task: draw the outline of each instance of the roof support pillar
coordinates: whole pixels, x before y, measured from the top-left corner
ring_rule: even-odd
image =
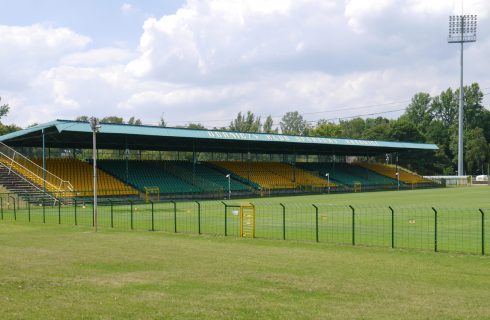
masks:
[[[42,136],[42,155],[43,173],[43,191],[46,192],[46,166],[45,141],[45,134],[44,129],[41,130]]]
[[[192,180],[194,184],[195,182],[195,173],[196,161],[197,161],[196,157],[195,146],[195,142],[193,142],[193,153],[192,157],[193,167]]]

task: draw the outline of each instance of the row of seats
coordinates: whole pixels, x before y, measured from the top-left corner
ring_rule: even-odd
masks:
[[[297,166],[323,177],[328,173],[331,180],[338,182],[340,184],[352,187],[354,184],[359,183],[363,186],[377,186],[396,185],[396,180],[379,174],[366,168],[358,166],[354,164],[340,163],[297,163]]]
[[[19,162],[13,161],[2,155],[0,158],[0,162],[6,167],[10,168],[14,171],[21,175],[36,185],[41,188],[45,187],[48,192],[58,192],[61,190],[69,190],[69,185],[58,178],[50,174],[45,174],[45,179],[43,179],[43,172],[41,168],[30,162],[23,159],[19,159]]]
[[[289,164],[276,162],[248,162],[250,163],[233,161],[214,161],[212,164],[226,169],[246,179],[250,180],[264,188],[277,189],[292,189],[299,186],[318,187],[328,187],[328,182],[321,178],[313,175],[303,170],[296,168]],[[334,186],[333,182],[330,186]]]
[[[98,162],[99,167],[122,180],[132,185],[136,188],[143,192],[148,187],[158,187],[161,194],[184,193],[219,192],[226,192],[228,189],[228,180],[219,172],[198,163],[194,164],[184,161],[145,161],[131,160],[127,161],[121,160],[102,160]],[[233,179],[230,179],[230,190],[235,191],[243,191],[248,189],[245,185]]]
[[[232,178],[229,182],[225,175],[212,168],[201,163],[194,163],[186,161],[167,161],[163,162],[160,162],[160,164],[167,167],[184,180],[189,180],[195,184],[197,184],[203,188],[216,187],[222,190],[228,190],[229,187],[231,191],[244,191],[248,190],[246,185]]]
[[[396,179],[397,168],[396,167],[379,163],[357,163],[357,165],[378,173],[384,176]],[[399,167],[398,170],[399,176],[399,180],[404,183],[409,184],[423,184],[432,183],[431,181],[413,173],[407,171]]]
[[[217,161],[198,163],[183,161],[98,160],[98,194],[103,196],[124,195],[136,195],[139,191],[144,192],[146,187],[158,187],[162,194],[182,193],[225,192],[229,189],[233,191],[245,191],[251,188],[286,189],[294,189],[300,187],[311,187],[324,188],[339,185],[353,186],[357,183],[367,186],[383,186],[396,184],[396,169],[391,166],[375,163],[358,163],[354,164],[338,163],[298,163],[294,166],[290,164],[278,162],[257,162]],[[46,170],[64,180],[71,182],[78,196],[89,196],[93,191],[93,169],[90,163],[72,159],[46,159]],[[415,184],[430,183],[430,181],[410,172],[403,170],[399,170],[400,182],[407,184]],[[39,175],[34,175],[23,167],[13,163],[12,168],[41,187],[43,182]],[[53,192],[58,191],[59,187],[48,181],[47,190]],[[35,158],[34,162],[41,166],[43,160]],[[225,177],[225,173],[232,173],[230,181]],[[0,162],[7,164],[5,159],[0,158]],[[325,178],[328,172],[329,179]]]
[[[143,192],[145,191],[145,187],[158,187],[161,194],[180,193],[193,193],[202,192],[202,189],[175,176],[168,172],[155,161],[146,161],[132,160],[127,162],[123,160],[98,160],[98,166],[105,171],[113,175],[138,189]]]
[[[89,163],[74,159],[46,159],[46,170],[59,177],[70,182],[74,188],[76,196],[90,196],[93,192],[93,166]],[[132,195],[138,194],[138,191],[103,171],[98,169],[97,172],[97,191],[98,195],[103,196]],[[42,159],[34,159],[33,161],[39,165],[42,165]]]

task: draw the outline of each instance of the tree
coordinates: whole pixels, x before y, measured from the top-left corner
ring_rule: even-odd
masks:
[[[428,128],[428,124],[432,121],[431,107],[432,99],[428,93],[417,93],[411,100],[411,102],[404,113],[401,118],[416,125],[419,130],[423,133]]]
[[[372,140],[390,140],[390,123],[388,119],[380,117],[376,118],[370,118],[366,119],[366,128],[362,136],[363,139]]]
[[[478,169],[482,168],[484,164],[488,163],[490,152],[488,144],[485,138],[483,130],[480,128],[475,128],[469,130],[465,132],[465,136],[464,157],[466,169],[466,174],[476,174]]]
[[[142,125],[142,123],[140,119],[135,119],[135,118],[133,115],[128,121],[127,123],[131,125]]]
[[[341,126],[334,123],[328,122],[324,120],[320,120],[315,128],[311,129],[309,133],[310,135],[324,137],[335,137],[333,138],[343,137],[342,127]]]
[[[278,128],[272,129],[273,125],[273,120],[271,115],[269,115],[266,119],[264,123],[262,128],[262,132],[267,133],[272,133],[277,134],[278,132]]]
[[[230,123],[229,130],[237,132],[261,132],[261,124],[260,117],[254,115],[251,111],[247,111],[247,115],[243,116],[240,111],[236,118]]]
[[[0,122],[0,135],[3,135],[20,130],[22,129],[14,124],[9,125],[5,125]],[[4,117],[4,116],[8,114],[10,108],[8,104],[2,104],[4,105],[0,105],[0,119]],[[0,96],[0,100],[1,102],[1,98]]]
[[[297,111],[292,112],[288,112],[282,117],[282,121],[280,123],[281,131],[283,134],[298,135],[302,135],[306,134],[309,129],[309,125]]]
[[[366,128],[366,121],[361,118],[353,118],[355,119],[347,120],[340,120],[339,124],[341,128],[343,135],[343,137],[348,138],[359,139],[362,137],[363,133]]]
[[[390,140],[396,141],[409,142],[416,142],[421,143],[425,141],[424,137],[417,128],[415,124],[402,118],[391,123],[389,131],[389,136]]]
[[[87,116],[79,116],[75,118],[75,121],[88,122],[89,122],[89,117]]]
[[[109,117],[105,117],[100,120],[101,123],[106,123],[119,124],[123,124],[124,122],[123,118],[122,117],[112,116],[107,116]]]
[[[481,127],[481,120],[486,110],[482,104],[483,98],[483,94],[480,89],[478,83],[474,83],[469,86],[464,86],[464,126],[468,128],[472,128]],[[459,89],[457,93],[459,96]]]
[[[200,123],[188,123],[186,126],[186,128],[191,129],[200,129],[202,130],[207,128]]]
[[[447,128],[455,124],[458,116],[458,99],[457,95],[453,92],[451,88],[449,88],[445,91],[441,92],[441,94],[433,98],[430,110],[432,118],[436,120],[440,120]]]
[[[8,104],[2,104],[4,105],[0,105],[0,119],[6,115],[9,111],[9,107],[10,108]],[[2,98],[0,96],[0,103]]]
[[[17,131],[22,129],[14,124],[6,125],[4,125],[0,123],[0,135],[2,135]]]

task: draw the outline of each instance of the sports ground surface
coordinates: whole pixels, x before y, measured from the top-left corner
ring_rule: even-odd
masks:
[[[490,289],[490,256],[412,250],[318,243],[307,241],[282,241],[262,239],[242,239],[217,235],[198,235],[191,233],[151,232],[104,228],[96,234],[89,227],[81,225],[27,222],[19,217],[18,221],[2,220],[0,227],[0,319],[31,319],[67,318],[94,319],[155,319],[159,318],[180,319],[282,319],[286,318],[303,319],[479,319],[490,318]],[[284,203],[299,207],[315,203],[349,204],[360,207],[392,205],[401,207],[422,205],[449,208],[469,208],[490,207],[490,187],[473,187],[469,188],[311,196],[252,200],[258,205]]]

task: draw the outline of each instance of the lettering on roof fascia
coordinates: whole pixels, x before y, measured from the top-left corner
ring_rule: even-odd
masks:
[[[260,140],[260,136],[256,134],[250,133],[246,133],[226,132],[222,132],[208,131],[208,136],[215,138],[239,139],[246,140]]]
[[[223,132],[220,131],[208,131],[207,133],[209,137],[216,138],[232,139],[268,141],[291,142],[309,143],[328,144],[344,144],[348,145],[369,146],[378,146],[381,144],[377,141],[356,140],[350,139],[340,139],[317,137],[296,136],[274,135],[260,135],[252,133]]]

